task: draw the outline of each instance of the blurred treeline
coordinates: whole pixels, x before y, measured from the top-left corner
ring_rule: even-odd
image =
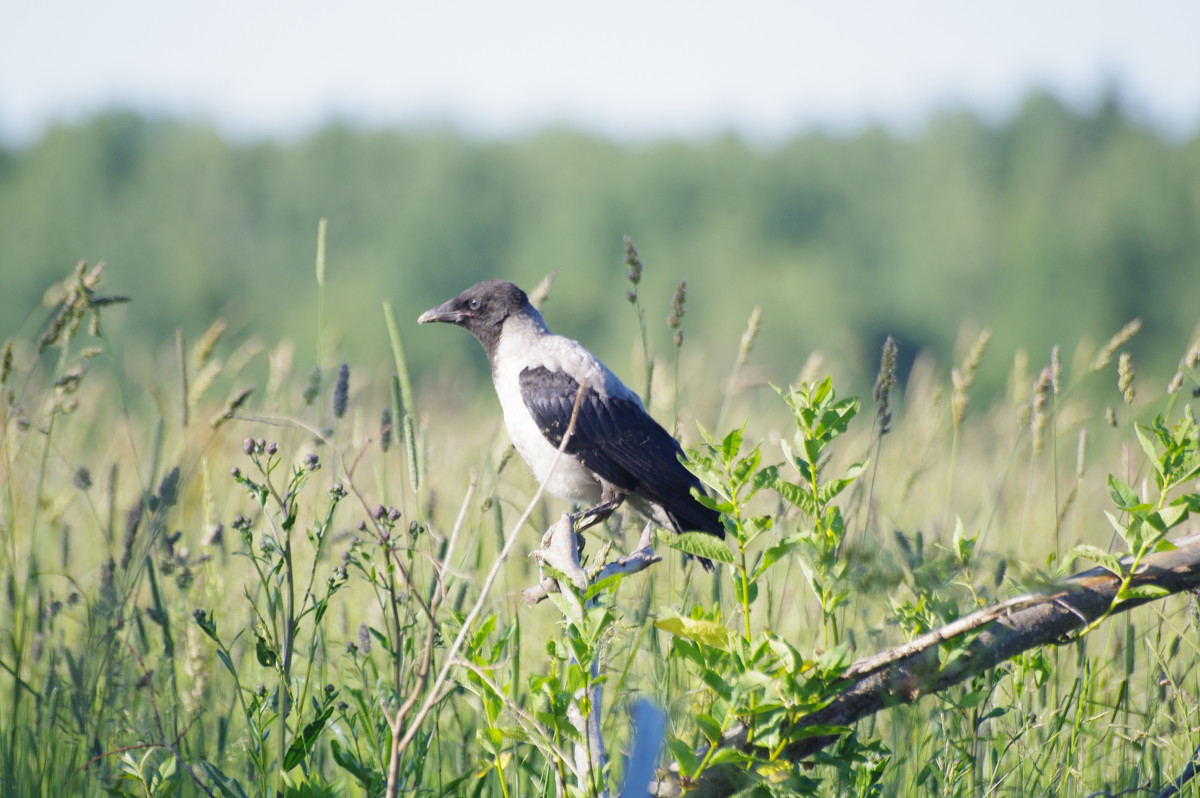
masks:
[[[930,348],[945,365],[962,350],[961,339],[988,325],[1000,355],[984,365],[982,388],[1001,388],[1013,352],[1024,346],[1040,364],[1053,344],[1099,343],[1136,315],[1147,322],[1132,351],[1142,367],[1169,375],[1200,320],[1200,136],[1174,140],[1137,120],[1114,95],[1081,111],[1036,92],[1009,118],[991,122],[963,109],[935,113],[917,132],[900,134],[877,126],[842,136],[812,131],[775,144],[751,144],[732,136],[704,140],[617,143],[580,132],[553,130],[497,141],[440,129],[379,130],[335,122],[294,140],[231,141],[210,125],[115,112],[51,128],[31,144],[0,149],[0,338],[26,331],[41,317],[41,292],[79,259],[108,261],[107,285],[134,302],[117,313],[125,340],[168,347],[176,327],[195,337],[220,315],[242,333],[315,342],[318,304],[313,268],[318,218],[330,219],[324,327],[361,358],[387,358],[381,299],[393,301],[417,370],[451,347],[457,364],[468,362],[468,336],[416,334],[416,313],[484,277],[506,277],[530,288],[551,269],[559,274],[546,314],[555,330],[584,339],[623,372],[638,334],[625,300],[622,234],[633,236],[647,265],[641,293],[657,351],[670,348],[665,321],[675,283],[688,280],[687,344],[727,367],[752,306],[763,305],[763,327],[754,356],[774,381],[788,382],[812,349],[821,349],[843,374],[868,387],[883,334],[893,334],[908,354]]]

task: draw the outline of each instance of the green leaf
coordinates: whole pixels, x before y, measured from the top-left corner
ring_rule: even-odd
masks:
[[[1180,504],[1175,502],[1160,510],[1155,514],[1161,519],[1162,527],[1162,531],[1166,531],[1174,527],[1186,519],[1188,512],[1187,504]]]
[[[504,738],[524,743],[530,743],[530,738],[527,732],[523,729],[519,727],[502,727],[498,730]]]
[[[294,526],[296,522],[298,514],[298,502],[292,501],[288,507],[287,517],[282,521],[282,529],[286,532],[291,530]]]
[[[256,655],[259,663],[264,667],[273,667],[277,660],[277,655],[266,639],[256,634]]]
[[[850,728],[845,726],[825,725],[813,725],[794,728],[788,731],[788,738],[791,740],[799,740],[817,737],[832,736],[838,736],[850,731]]]
[[[446,783],[441,793],[442,798],[457,798],[462,795],[466,794],[466,785],[477,777],[475,773],[470,773]],[[382,789],[377,792],[371,792],[368,794],[382,794]]]
[[[315,747],[316,741],[333,711],[333,707],[329,706],[303,728],[301,732],[293,741],[284,756],[283,771],[290,771],[303,762],[307,755]]]
[[[718,696],[727,703],[732,700],[733,691],[728,680],[724,675],[712,670],[704,669],[700,673],[701,680]]]
[[[328,595],[317,603],[313,609],[314,614],[313,625],[319,627],[328,607],[329,598]]]
[[[816,470],[817,463],[820,463],[820,458],[822,450],[822,440],[815,438],[805,438],[803,441],[803,446],[806,462],[812,466]]]
[[[1130,532],[1128,527],[1118,519],[1112,512],[1105,510],[1104,513],[1110,524],[1118,534],[1125,541],[1127,546],[1131,545],[1130,540]],[[1135,521],[1134,523],[1139,523]]]
[[[782,479],[776,479],[773,485],[774,490],[784,499],[798,508],[810,518],[816,518],[818,514],[817,506],[811,492],[801,486]]]
[[[368,627],[370,635],[382,645],[385,650],[391,650],[391,645],[387,637],[380,631],[373,627]]]
[[[467,651],[475,651],[481,648],[486,641],[489,635],[494,631],[497,621],[496,615],[494,613],[487,616],[478,626],[474,632],[470,635],[468,647]]]
[[[583,599],[586,603],[606,591],[611,587],[617,584],[624,578],[624,574],[620,573],[616,573],[590,584],[588,588],[584,591]]]
[[[697,727],[706,738],[710,744],[716,744],[720,742],[722,734],[720,724],[710,715],[704,713],[696,714],[693,719]]]
[[[672,736],[666,743],[680,770],[680,775],[688,777],[694,774],[699,764],[699,758],[688,743]]]
[[[775,563],[787,555],[797,546],[800,541],[799,535],[792,535],[782,540],[778,543],[770,547],[764,552],[762,557],[755,572],[756,578],[763,573]]]
[[[731,470],[730,479],[731,483],[736,486],[744,485],[751,477],[758,467],[761,461],[761,453],[756,447],[751,453],[737,462]]]
[[[685,532],[681,534],[665,536],[658,538],[671,548],[696,556],[723,563],[734,564],[734,558],[732,553],[721,539],[707,533],[699,532]]]
[[[706,665],[705,659],[698,645],[693,641],[680,636],[673,636],[671,640],[671,652],[673,656],[678,656],[689,661],[698,666],[702,667]]]
[[[728,643],[729,633],[725,626],[713,621],[676,616],[662,619],[655,622],[655,627],[672,634],[716,648],[723,650],[728,650]]]
[[[964,563],[969,563],[973,555],[978,536],[978,532],[975,536],[967,536],[960,518],[956,516],[956,522],[953,538],[956,554],[959,560]]]
[[[752,482],[752,494],[757,492],[763,488],[772,485],[778,477],[778,465],[772,465],[759,470],[754,476]]]
[[[1152,549],[1153,553],[1172,551],[1178,550],[1178,547],[1173,543],[1165,538],[1158,541]]]
[[[1081,544],[1074,547],[1070,552],[1071,556],[1077,557],[1093,561],[1116,575],[1121,575],[1123,571],[1121,563],[1122,555],[1106,552],[1092,545]]]
[[[742,444],[744,427],[737,429],[731,430],[722,441],[720,449],[722,460],[726,463],[732,462],[740,450]]]
[[[701,504],[722,514],[732,514],[736,508],[733,503],[721,500],[703,493],[694,488],[691,491],[694,498]]]
[[[1151,463],[1160,474],[1162,473],[1162,468],[1159,454],[1154,443],[1143,431],[1146,427],[1140,424],[1135,426],[1135,433],[1142,448]]]
[[[735,600],[740,604],[753,604],[757,598],[759,592],[757,583],[754,581],[750,581],[747,587],[739,575],[734,581]]]
[[[1120,602],[1138,599],[1145,599],[1152,600],[1171,595],[1172,591],[1159,585],[1149,584],[1128,587],[1117,596],[1117,601]]]
[[[780,661],[787,674],[798,674],[803,667],[805,662],[802,654],[791,643],[768,632],[766,634],[768,647]]]
[[[817,666],[819,670],[825,673],[840,673],[845,670],[848,664],[848,652],[845,642],[829,649],[821,654],[817,661]]]
[[[781,439],[780,445],[785,457],[786,461],[798,470],[802,478],[807,481],[813,479],[812,466],[802,458],[795,455],[786,440]]]
[[[1123,510],[1130,510],[1136,507],[1140,502],[1136,493],[1127,485],[1115,476],[1110,474],[1108,477],[1108,486],[1110,496],[1117,507]]]
[[[335,762],[355,778],[368,794],[372,794],[385,785],[385,780],[382,773],[359,760],[353,751],[343,747],[335,737],[330,742],[331,753]]]
[[[238,782],[225,774],[213,764],[207,761],[202,761],[201,766],[209,778],[209,786],[215,786],[222,798],[248,798],[247,794]]]
[[[226,668],[236,680],[238,675],[231,660],[226,652],[222,649],[218,649],[216,653],[218,657],[225,666]]]
[[[977,706],[987,699],[990,691],[982,690],[976,690],[968,693],[956,702],[957,706],[961,708],[968,709]]]

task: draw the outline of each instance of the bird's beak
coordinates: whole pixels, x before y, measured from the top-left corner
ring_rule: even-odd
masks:
[[[462,324],[469,315],[456,305],[456,300],[450,300],[441,305],[422,313],[417,320],[419,324],[438,322],[456,324]]]

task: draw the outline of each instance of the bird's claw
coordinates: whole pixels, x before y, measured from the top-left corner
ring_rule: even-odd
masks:
[[[622,499],[604,502],[595,506],[570,514],[571,523],[576,532],[580,533],[594,526],[607,520],[621,504]]]

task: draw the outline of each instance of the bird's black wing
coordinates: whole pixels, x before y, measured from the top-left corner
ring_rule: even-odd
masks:
[[[574,431],[564,451],[573,456],[598,476],[625,491],[641,496],[661,506],[679,531],[698,530],[724,537],[724,528],[716,512],[698,503],[691,494],[691,488],[701,489],[700,481],[679,461],[683,451],[677,441],[632,398],[604,397],[589,384],[582,392]],[[568,374],[540,366],[524,369],[520,375],[520,388],[525,404],[541,431],[552,445],[559,446],[568,428],[579,391],[579,382]]]

